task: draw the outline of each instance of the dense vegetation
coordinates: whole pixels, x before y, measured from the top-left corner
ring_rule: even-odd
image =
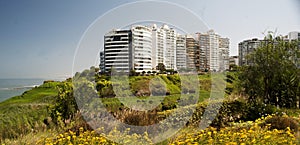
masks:
[[[153,144],[153,140],[161,130],[171,134],[175,133],[172,129],[182,125],[181,130],[166,140],[164,140],[159,144],[299,144],[299,96],[300,80],[298,64],[299,64],[299,51],[296,46],[298,42],[289,42],[269,36],[256,52],[248,56],[253,65],[241,67],[235,67],[234,71],[223,73],[213,73],[207,72],[192,76],[182,74],[172,71],[167,73],[162,63],[159,67],[160,73],[146,72],[139,74],[131,72],[130,77],[121,75],[117,77],[95,73],[98,69],[93,67],[80,73],[76,73],[74,77],[61,82],[47,81],[42,85],[10,99],[0,103],[0,143],[9,144],[110,144]],[[143,129],[129,128],[119,125],[118,121],[129,125],[140,126],[147,126]],[[210,127],[199,128],[205,120]],[[225,80],[226,88],[222,89],[221,80]],[[154,127],[146,127],[158,123],[162,124]],[[99,126],[100,120],[108,120]],[[225,92],[224,97],[218,91]],[[214,92],[218,97],[212,96]],[[167,120],[172,115],[172,119]],[[222,77],[225,73],[226,78]]]
[[[240,81],[240,87],[244,90],[242,90],[247,96],[249,101],[257,103],[262,103],[269,104],[281,107],[292,108],[297,108],[300,100],[299,98],[300,94],[300,73],[299,69],[300,59],[299,61],[300,56],[299,41],[287,41],[280,37],[275,37],[269,34],[267,38],[263,41],[260,47],[253,53],[248,56],[248,60],[253,64],[251,65],[242,67],[240,73],[239,77]]]

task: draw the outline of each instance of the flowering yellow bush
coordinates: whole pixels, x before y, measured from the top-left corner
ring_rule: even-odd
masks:
[[[134,135],[129,135],[129,130],[131,129],[128,129],[123,133],[115,129],[110,132],[110,133],[106,135],[102,133],[103,134],[99,134],[94,131],[84,131],[82,127],[79,130],[79,134],[77,134],[71,131],[66,132],[62,134],[57,135],[56,137],[44,139],[37,143],[37,144],[56,145],[111,145],[118,144],[112,141],[115,141],[122,144],[129,144],[127,143],[134,144],[143,144],[141,145],[148,144],[152,144],[151,140],[148,138],[148,134],[146,132],[142,135],[132,134]],[[96,130],[100,132],[104,129],[102,129]]]
[[[78,144],[87,145],[106,144],[112,144],[114,143],[110,141],[105,138],[104,136],[96,134],[94,131],[83,131],[83,128],[80,128],[79,135],[75,135],[77,134],[71,131],[60,134],[55,137],[51,138],[46,138],[46,139],[39,142],[38,144],[55,145],[73,145]]]
[[[264,120],[269,118],[273,116],[269,116],[265,118],[264,117],[259,119],[254,122],[249,121],[244,123],[237,123],[233,125],[235,126],[223,128],[218,131],[214,128],[211,127],[204,130],[198,131],[195,133],[187,133],[181,134],[171,141],[171,144],[177,145],[184,144],[219,144],[232,145],[267,144],[272,144],[276,145],[280,144],[284,145],[289,144],[298,144],[295,136],[288,126],[285,130],[279,130],[275,129],[270,131],[270,124],[262,127],[261,128],[259,124]]]
[[[212,128],[199,132],[195,134],[183,134],[175,139],[171,144],[179,145],[180,144],[225,144],[232,145],[237,144],[235,145],[258,144],[285,144],[283,145],[290,144],[296,144],[296,139],[295,137],[288,128],[284,131],[285,130],[279,130],[273,129],[275,130],[270,131],[266,128],[261,128],[256,125],[255,125],[248,130],[244,129],[242,129],[238,131],[233,131],[233,130],[229,128],[221,129],[220,131],[216,131]]]
[[[174,145],[189,144],[197,145],[198,144],[207,144],[242,145],[248,145],[257,144],[261,145],[268,144],[281,145],[279,144],[285,145],[289,144],[291,145],[298,144],[295,134],[288,126],[285,130],[270,129],[270,124],[264,125],[266,126],[261,126],[265,120],[270,118],[274,116],[269,116],[258,119],[254,122],[250,121],[247,122],[233,123],[232,126],[223,128],[219,130],[215,129],[217,128],[210,127],[204,130],[193,131],[188,131],[182,132],[178,135],[168,141],[168,144]],[[79,135],[71,131],[61,134],[60,134],[55,137],[42,140],[37,144],[58,145],[71,145],[76,144],[80,145],[113,144],[118,144],[112,141],[115,141],[121,144],[153,144],[149,138],[147,133],[141,135],[133,134],[129,135],[130,128],[123,133],[115,129],[108,134],[98,134],[94,131],[83,131],[83,128],[80,128]],[[195,128],[191,129],[195,130]]]

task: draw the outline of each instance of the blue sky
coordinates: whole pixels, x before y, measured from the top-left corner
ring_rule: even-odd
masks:
[[[49,1],[31,0],[22,1],[18,0],[2,0],[0,3],[0,66],[0,78],[60,78],[72,75],[72,68],[75,52],[78,44],[83,34],[87,29],[95,20],[106,12],[120,5],[135,1],[127,0],[92,0],[88,1],[78,0],[66,0],[62,1],[56,0]],[[291,31],[300,31],[300,6],[298,0],[253,0],[249,1],[229,0],[173,0],[172,2],[187,8],[200,17],[205,24],[222,36],[230,38],[231,42],[230,55],[237,55],[237,43],[245,39],[256,37],[263,38],[262,32],[266,30],[273,30],[277,29],[279,34],[286,34]],[[90,67],[83,62],[76,71],[80,71],[84,68]],[[157,9],[163,16],[166,10]],[[132,11],[128,10],[128,17]],[[83,57],[81,61],[86,60]],[[146,18],[150,15],[145,15]]]

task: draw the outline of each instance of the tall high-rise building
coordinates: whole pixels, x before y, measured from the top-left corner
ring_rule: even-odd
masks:
[[[196,56],[200,54],[200,52],[199,43],[197,39],[196,39],[191,35],[187,35],[186,38],[186,45],[187,61],[187,69],[191,69],[195,70],[196,69],[198,70],[200,66],[200,57],[198,57]]]
[[[133,55],[132,48],[132,34],[131,30],[113,30],[104,35],[104,50],[100,56],[102,56],[100,64],[102,66],[100,66],[105,72],[110,71],[113,69],[117,71],[121,71],[128,72],[133,68],[133,62],[132,53]]]
[[[164,58],[164,64],[167,70],[168,69],[176,69],[176,55],[175,57],[176,49],[176,33],[174,29],[169,27],[169,26],[164,24],[161,28],[163,30],[164,34],[165,41]]]
[[[229,69],[229,43],[230,43],[228,38],[219,38],[219,69],[220,71],[224,71]]]
[[[182,69],[186,69],[187,67],[187,59],[186,42],[186,36],[184,35],[177,34],[176,45],[176,66],[178,70]]]
[[[152,63],[153,69],[154,67],[155,69],[159,62],[164,64],[166,69],[176,69],[176,35],[177,35],[176,31],[165,24],[158,28],[157,25],[153,25],[152,33],[153,43],[153,53],[151,54],[154,54]]]
[[[196,33],[197,38],[199,41],[199,45],[200,49],[202,52],[203,68],[204,70],[217,71],[223,71],[229,68],[229,40],[228,38],[222,38],[212,30],[207,31],[209,32],[203,33]]]
[[[109,71],[112,69],[119,71],[129,72],[131,70],[136,70],[137,72],[148,71],[152,70],[152,29],[148,27],[140,25],[130,27],[132,28],[128,30],[113,30],[108,33],[104,36],[104,51],[100,53],[100,68],[105,72]]]
[[[137,72],[148,71],[152,70],[152,30],[150,27],[139,25],[131,27],[132,35],[133,61],[134,68]]]
[[[213,30],[211,30],[207,32],[209,36],[210,50],[210,70],[213,71],[219,71],[219,40],[220,36],[216,34],[215,33]]]
[[[201,68],[201,69],[205,71],[205,70],[209,70],[210,68],[210,42],[209,35],[206,33],[202,34],[200,33],[196,33],[196,34],[198,38],[197,38],[199,42],[199,47],[202,53],[201,57],[202,57],[203,64]]]
[[[165,38],[164,31],[162,29],[158,28],[156,24],[154,24],[152,30],[152,68],[155,69],[156,69],[156,66],[160,63],[164,64],[165,63],[164,60],[165,42]]]

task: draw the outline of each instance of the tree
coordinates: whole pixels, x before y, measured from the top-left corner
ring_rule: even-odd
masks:
[[[137,76],[137,74],[135,70],[133,68],[131,71],[130,69],[129,75],[132,76]]]
[[[147,75],[148,73],[150,76],[151,72],[152,71],[147,71]]]
[[[163,63],[158,63],[157,67],[155,68],[161,72],[159,73],[164,73],[162,72],[166,71],[165,66]]]
[[[239,67],[235,64],[230,64],[229,67],[229,71],[237,71],[237,67]]]
[[[174,74],[174,69],[167,69],[166,72],[172,75]]]
[[[63,82],[58,88],[59,91],[57,96],[55,96],[54,102],[53,102],[48,106],[48,110],[50,113],[50,115],[54,123],[59,124],[63,126],[65,121],[73,118],[75,114],[78,110],[78,107],[76,103],[75,99],[73,95],[73,87],[71,82]]]
[[[300,81],[299,69],[297,66],[299,59],[299,52],[298,43],[295,41],[287,41],[280,37],[274,37],[270,34],[262,41],[260,46],[251,54],[246,58],[251,61],[251,65],[242,67],[239,75],[240,85],[243,92],[247,95],[250,102],[259,103],[269,104],[274,105],[281,107],[291,108],[295,108],[299,99],[300,93],[299,95]]]

